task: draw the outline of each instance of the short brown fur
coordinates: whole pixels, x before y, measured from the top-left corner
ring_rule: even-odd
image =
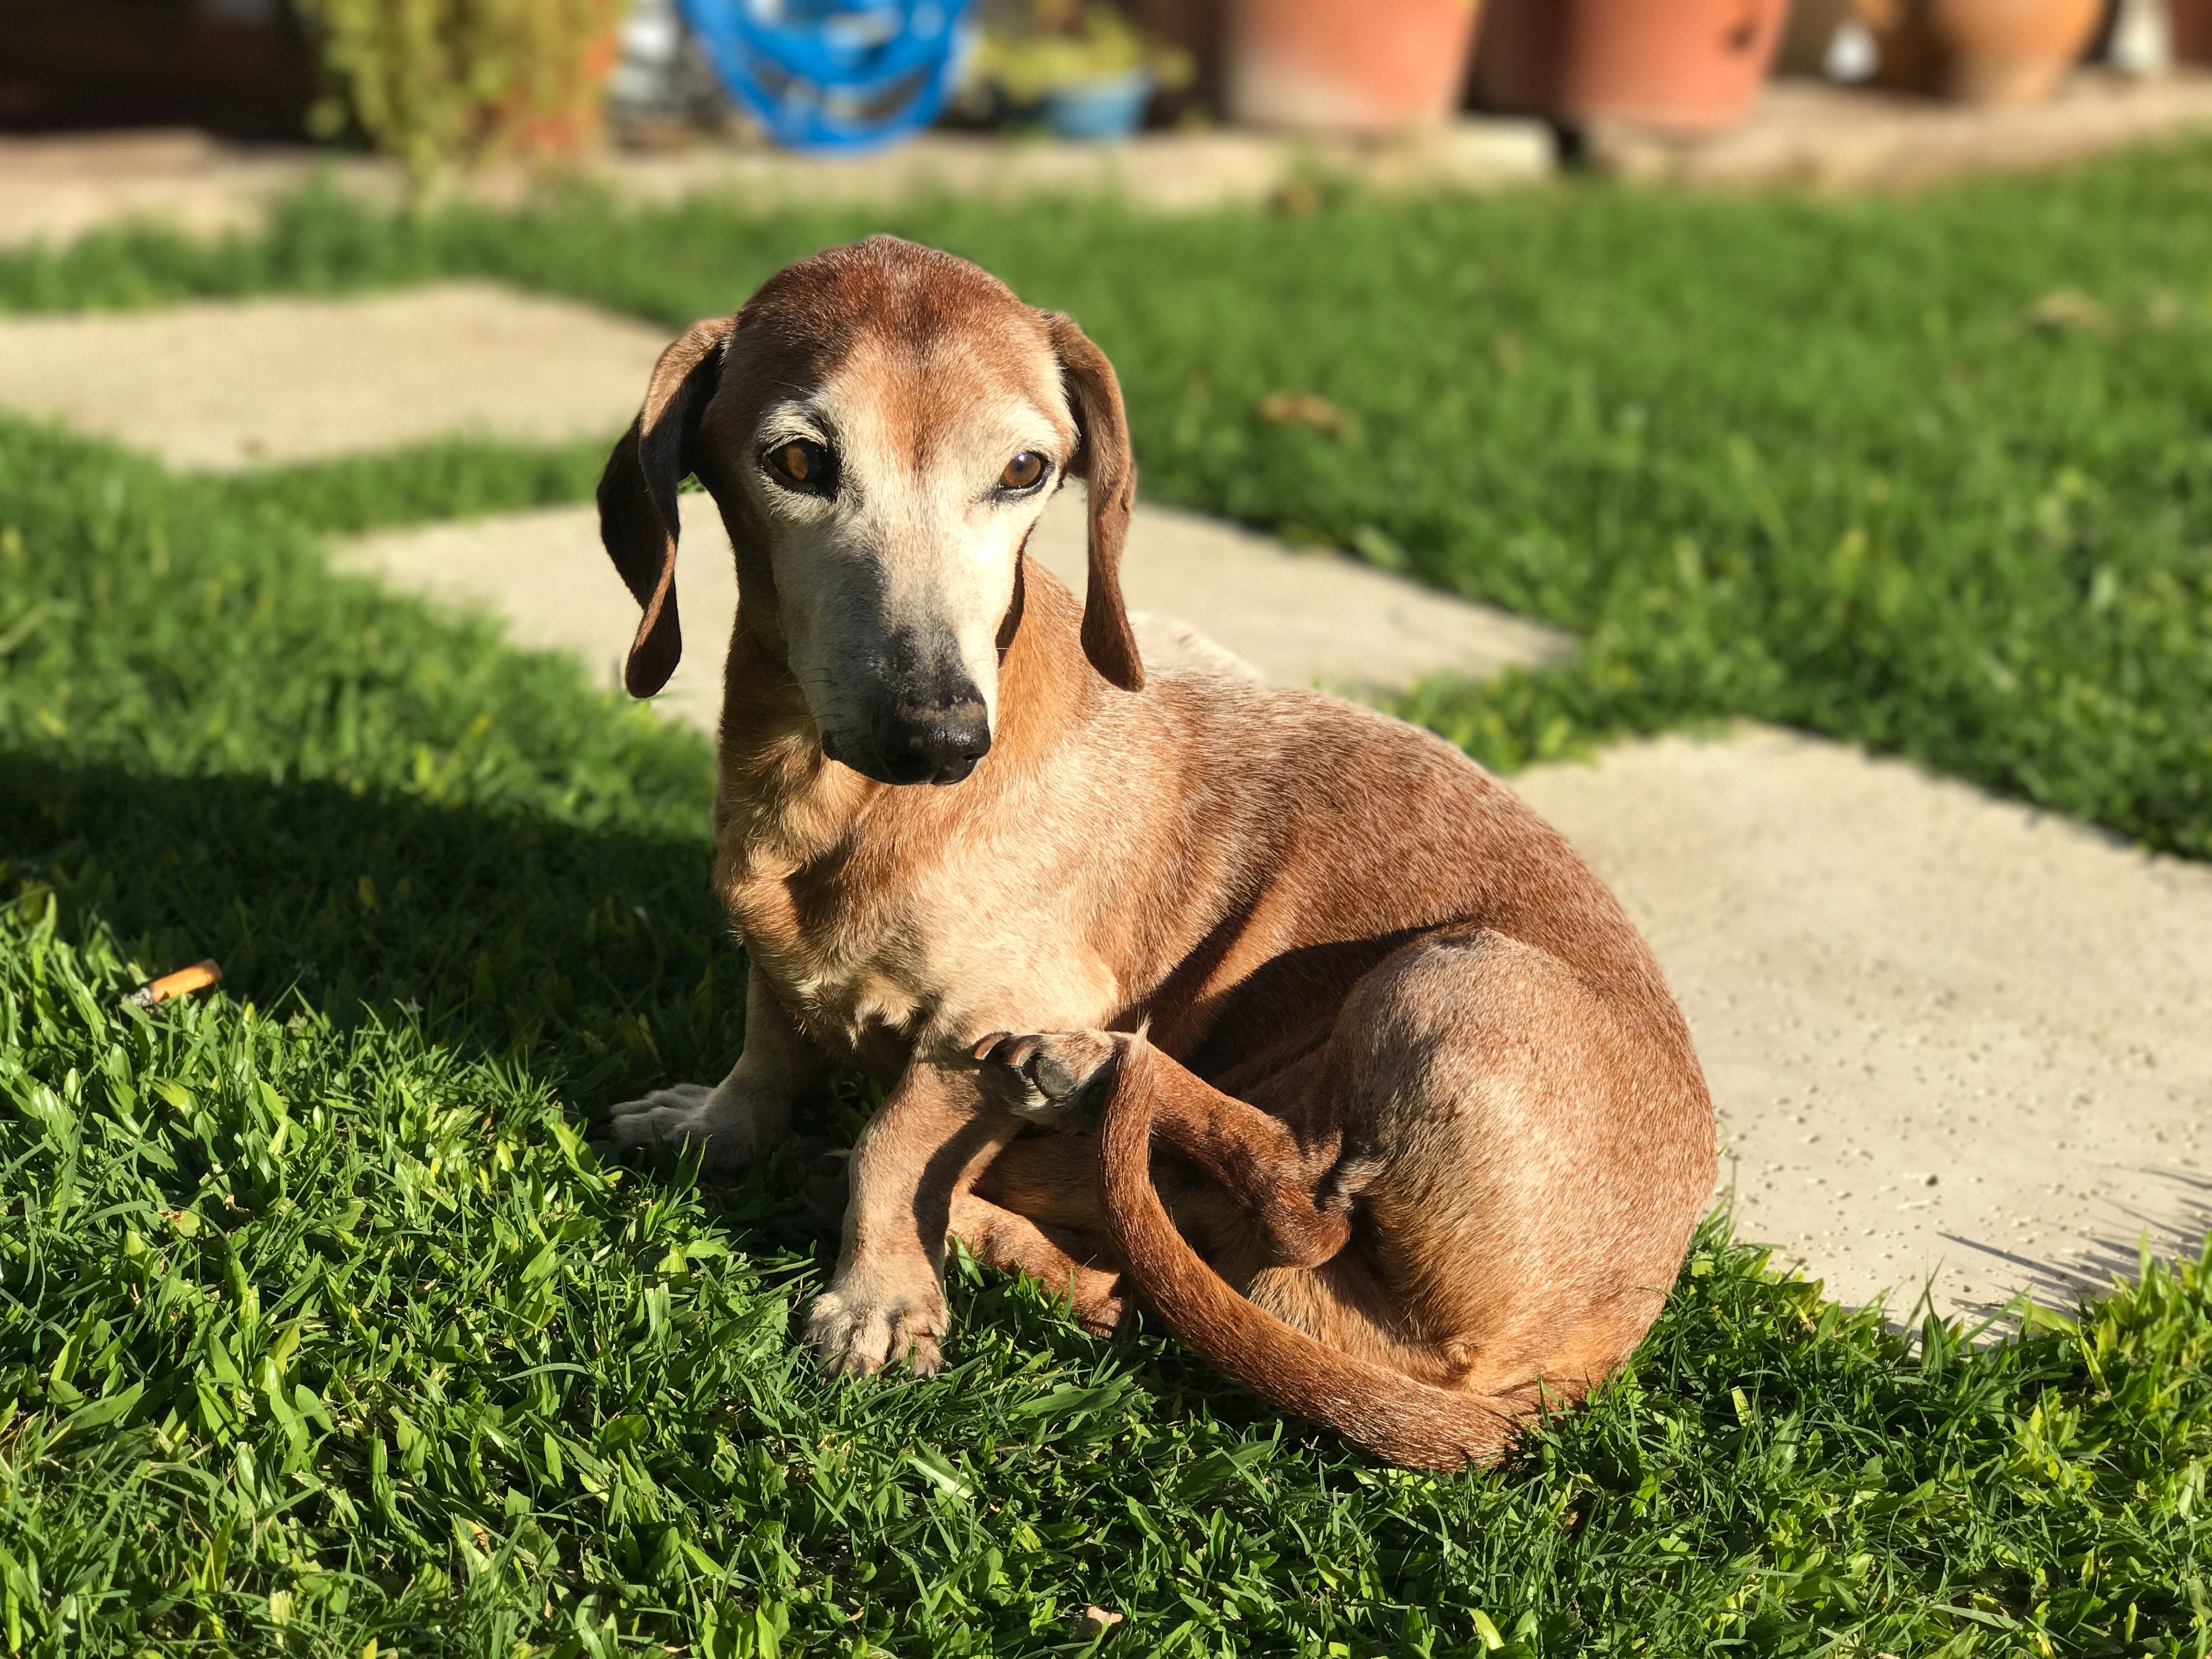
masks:
[[[948,1238],[1055,1284],[1093,1328],[1111,1330],[1141,1298],[1191,1346],[1270,1398],[1397,1462],[1440,1467],[1497,1457],[1540,1403],[1573,1401],[1620,1364],[1654,1318],[1711,1188],[1715,1161],[1711,1106],[1685,1024],[1633,926],[1569,846],[1504,787],[1437,738],[1344,702],[1139,658],[1117,581],[1135,474],[1112,368],[1069,319],[1033,311],[973,265],[884,237],[787,267],[732,318],[696,326],[672,347],[599,490],[608,549],[645,611],[629,683],[648,691],[675,665],[675,483],[695,471],[721,506],[740,575],[721,732],[715,883],[751,959],[746,1051],[721,1085],[672,1088],[615,1109],[618,1141],[702,1140],[712,1160],[742,1164],[787,1129],[793,1100],[845,1062],[872,1070],[888,1094],[854,1149],[838,1273],[809,1313],[809,1341],[835,1370],[936,1369],[947,1318],[939,1276]],[[990,717],[987,753],[950,787],[886,782],[863,708],[908,696],[877,638],[939,641]],[[1091,568],[1081,603],[1018,548],[1042,501],[991,494],[988,476],[1018,441],[1091,483]],[[828,503],[781,494],[761,454],[797,422],[845,469]]]

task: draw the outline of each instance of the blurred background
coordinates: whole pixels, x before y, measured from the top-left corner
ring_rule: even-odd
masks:
[[[1702,146],[1780,107],[1802,123],[1808,93],[1836,137],[1905,99],[2004,110],[2061,100],[2086,75],[2104,100],[2212,60],[2211,0],[0,0],[0,131],[17,136],[181,129],[235,145],[320,145],[392,158],[417,179],[485,167],[555,165],[612,152],[775,146],[824,154],[882,151],[934,129],[1079,143],[1218,130],[1370,138],[1517,117],[1544,121],[1563,158],[1629,166],[1652,144]]]

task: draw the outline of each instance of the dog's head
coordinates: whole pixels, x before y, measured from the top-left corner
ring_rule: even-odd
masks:
[[[644,613],[624,675],[632,694],[648,696],[666,684],[682,651],[675,586],[678,483],[691,473],[715,496],[736,546],[748,623],[787,661],[830,757],[884,783],[959,782],[988,749],[997,710],[1000,657],[1019,620],[1021,551],[1049,495],[1066,475],[1087,480],[1090,560],[1081,643],[1099,674],[1126,690],[1141,688],[1142,672],[1120,592],[1117,570],[1135,483],[1124,412],[1112,367],[1069,318],[1027,307],[1002,283],[965,260],[881,235],[799,261],[769,279],[734,317],[696,323],[660,357],[638,419],[614,450],[599,488],[603,539]]]

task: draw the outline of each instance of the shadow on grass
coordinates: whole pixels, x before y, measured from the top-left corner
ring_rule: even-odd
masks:
[[[229,994],[280,1013],[289,993],[343,1024],[379,1010],[413,1016],[432,1040],[529,1069],[588,1108],[611,1092],[721,1074],[741,1046],[744,963],[708,887],[712,852],[704,828],[696,838],[584,829],[529,813],[444,805],[317,782],[155,775],[19,750],[0,750],[0,888],[50,887],[72,933],[94,913],[106,921],[149,975],[211,956],[222,963]]]
[[[1988,1239],[1948,1232],[1941,1237],[1970,1252],[1984,1270],[2010,1277],[2043,1307],[2070,1314],[2078,1304],[2111,1294],[2115,1284],[2135,1283],[2150,1261],[2177,1263],[2197,1258],[2212,1231],[2212,1180],[2183,1169],[2144,1166],[2133,1170],[2137,1201],[2106,1205],[2111,1218],[2087,1231],[2082,1242],[2049,1256],[2026,1253]],[[1983,1317],[2002,1315],[2009,1304],[1983,1301],[1966,1304],[1969,1312]]]

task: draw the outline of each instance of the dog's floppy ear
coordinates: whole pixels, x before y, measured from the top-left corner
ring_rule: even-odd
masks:
[[[644,612],[624,666],[624,685],[635,697],[648,697],[664,688],[680,660],[682,644],[674,579],[679,533],[678,485],[694,468],[698,418],[719,383],[725,345],[737,319],[732,317],[696,322],[663,352],[653,374],[640,415],[614,448],[597,488],[602,538],[610,557]]]
[[[1144,671],[1127,614],[1118,574],[1134,498],[1135,471],[1124,407],[1114,369],[1103,353],[1063,313],[1043,314],[1077,423],[1079,442],[1068,470],[1085,478],[1088,495],[1088,568],[1081,639],[1086,655],[1102,677],[1126,691],[1141,690],[1145,683]]]

